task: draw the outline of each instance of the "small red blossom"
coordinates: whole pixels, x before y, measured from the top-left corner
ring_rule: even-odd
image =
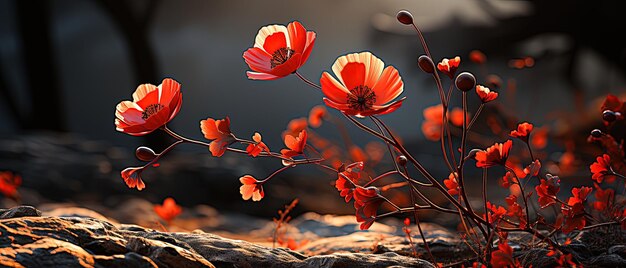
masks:
[[[428,140],[435,141],[439,140],[441,135],[441,129],[443,125],[443,109],[441,104],[428,107],[423,110],[423,115],[425,119],[422,124],[421,128],[424,135]]]
[[[547,126],[544,126],[534,130],[534,133],[530,139],[530,142],[533,147],[534,148],[538,149],[542,149],[546,147],[548,143],[548,139],[549,129]]]
[[[476,161],[476,166],[480,168],[482,167],[487,168],[498,165],[505,165],[507,159],[512,145],[512,140],[508,140],[503,143],[497,143],[486,149],[487,150],[477,152],[475,156]]]
[[[518,260],[513,258],[513,250],[511,246],[509,246],[506,240],[504,240],[498,244],[498,250],[493,251],[491,254],[491,259],[490,263],[492,267],[497,268],[520,267],[522,267]]]
[[[154,205],[154,210],[158,216],[166,222],[169,223],[182,212],[182,208],[178,205],[176,203],[174,199],[170,197],[169,197],[164,200],[162,205],[158,204]]]
[[[496,99],[498,97],[498,93],[496,92],[491,91],[489,88],[481,85],[477,85],[476,88],[476,92],[479,97],[483,103],[487,103],[492,101]]]
[[[592,179],[598,183],[602,183],[603,179],[604,181],[604,176],[610,173],[611,168],[610,163],[611,165],[611,160],[609,155],[607,154],[603,154],[602,156],[598,156],[596,160],[597,161],[590,165],[590,170],[593,175],[592,174]]]
[[[519,124],[518,125],[516,130],[512,130],[509,135],[512,137],[517,138],[525,142],[528,142],[529,137],[532,131],[534,126],[528,122],[524,122]]]
[[[354,204],[356,211],[356,216],[357,222],[361,222],[360,229],[365,230],[369,228],[373,223],[376,219],[378,209],[384,200],[379,194],[379,190],[375,187],[370,187],[366,188],[358,186],[354,193],[354,197],[355,201]]]
[[[243,200],[248,200],[252,198],[253,201],[260,201],[264,196],[264,192],[262,184],[258,181],[251,175],[244,175],[239,179],[242,184],[240,188],[240,193],[242,196]]]
[[[454,126],[461,127],[463,126],[463,109],[459,108],[460,107],[456,107],[452,109],[448,115],[450,121]],[[469,113],[466,113],[466,118],[469,118]],[[468,121],[471,119],[467,119]]]
[[[161,85],[157,86],[150,84],[143,84],[139,86],[133,94],[133,101],[122,101],[116,106],[115,119],[116,130],[122,132],[135,136],[142,136],[150,133],[157,129],[162,127],[174,118],[180,110],[182,103],[182,94],[180,90],[181,85],[173,79],[167,78],[163,80]]]
[[[508,188],[507,189],[511,186],[511,184],[516,182],[517,181],[514,173],[509,171],[507,171],[499,180],[499,185],[504,188]]]
[[[307,60],[314,45],[316,37],[315,32],[307,31],[299,22],[295,21],[290,23],[285,27],[284,25],[269,25],[261,28],[256,36],[254,46],[243,53],[244,60],[252,71],[248,71],[247,75],[249,79],[260,80],[272,80],[284,77],[293,73],[299,69]]]
[[[560,256],[556,261],[559,266],[557,267],[570,267],[574,268],[578,267],[576,263],[572,260],[573,257],[571,253],[567,253],[569,254],[561,254]]]
[[[259,133],[255,133],[253,137],[252,137],[255,143],[253,144],[249,144],[246,149],[247,153],[252,156],[256,157],[262,152],[270,153],[270,151],[267,145],[263,142],[262,141],[262,137]]]
[[[517,219],[520,225],[519,228],[525,229],[527,223],[526,218],[524,210],[521,205],[517,202],[517,196],[515,195],[509,195],[505,200],[508,206],[507,216],[518,218]]]
[[[595,184],[596,191],[595,192],[595,196],[596,200],[593,204],[594,209],[598,210],[599,211],[603,211],[610,207],[613,202],[614,196],[614,190],[612,189],[607,189],[605,190],[601,188],[598,184]]]
[[[448,190],[447,190],[450,195],[458,195],[460,191],[459,185],[456,176],[457,178],[457,173],[455,172],[451,173],[450,173],[449,177],[443,181],[445,183],[444,184]]]
[[[308,127],[308,122],[307,118],[301,117],[302,118],[297,118],[290,120],[285,131],[283,131],[282,136],[283,138],[287,135],[297,136],[300,132]]]
[[[142,179],[141,177],[141,173],[144,169],[140,167],[130,167],[121,171],[121,176],[129,188],[136,188],[140,191],[144,189],[145,188],[145,184]]]
[[[202,132],[207,140],[213,140],[210,144],[209,149],[213,156],[220,157],[224,154],[227,149],[227,147],[235,141],[234,135],[231,133],[230,126],[230,121],[228,117],[224,119],[220,120],[216,120],[212,118],[208,118],[200,121],[200,127]]]
[[[450,59],[445,58],[440,62],[438,63],[437,68],[442,72],[452,79],[456,73],[457,70],[460,64],[461,60],[459,56],[454,57],[456,58]]]
[[[290,135],[286,135],[284,139],[285,146],[289,149],[282,149],[281,152],[282,155],[287,158],[291,158],[295,156],[303,154],[307,139],[307,134],[306,130],[302,130],[297,137]]]
[[[0,193],[6,197],[16,199],[18,195],[17,188],[21,185],[22,181],[21,176],[17,175],[10,171],[0,171]]]
[[[469,57],[470,61],[471,61],[478,64],[482,64],[486,63],[486,55],[482,52],[478,50],[472,50],[469,55]]]
[[[568,199],[567,206],[563,205],[561,209],[563,213],[565,222],[563,226],[563,232],[568,233],[576,229],[581,230],[585,227],[586,221],[585,215],[584,204],[588,195],[592,191],[592,187],[584,187],[578,188],[572,188],[572,194],[573,196]]]
[[[524,167],[523,172],[528,176],[529,174],[532,178],[533,177],[538,175],[541,168],[541,162],[537,159],[534,161],[529,165],[525,168]]]
[[[340,191],[340,196],[344,197],[345,201],[348,202],[351,200],[354,195],[354,192],[359,181],[364,167],[364,162],[357,162],[346,166],[344,170],[338,173],[338,178],[335,183],[335,186],[338,191]]]
[[[314,107],[310,110],[310,111],[308,119],[308,122],[311,127],[316,128],[320,127],[322,123],[324,118],[326,117],[328,112],[324,106],[319,105]]]
[[[541,184],[536,186],[535,189],[539,198],[538,199],[539,205],[540,203],[540,208],[544,208],[551,205],[556,203],[556,195],[560,189],[560,180],[558,176],[553,176],[548,174],[546,179],[541,179]]]
[[[500,206],[493,205],[492,203],[488,202],[487,203],[487,207],[490,212],[489,215],[489,220],[488,218],[489,223],[493,223],[497,222],[503,218],[508,213],[506,209],[504,207]]]
[[[391,113],[401,106],[404,98],[397,101],[393,101],[403,92],[403,82],[396,69],[392,66],[384,67],[384,62],[369,52],[360,52],[339,57],[332,66],[333,71],[338,80],[331,76],[328,72],[324,72],[320,80],[325,104],[346,114],[361,117]]]

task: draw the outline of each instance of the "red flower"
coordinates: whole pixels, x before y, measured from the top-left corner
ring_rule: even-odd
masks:
[[[504,188],[509,188],[511,184],[511,183],[515,183],[517,181],[514,173],[509,171],[507,171],[504,176],[501,177],[499,181],[500,186]]]
[[[559,265],[559,267],[577,267],[576,263],[574,261],[573,263],[572,257],[573,257],[571,253],[567,254],[563,254],[556,260]]]
[[[551,205],[556,203],[556,195],[560,189],[560,180],[558,176],[553,176],[547,173],[547,179],[541,179],[541,184],[536,186],[535,189],[539,197],[538,201],[540,205],[540,208],[544,208]]]
[[[170,222],[182,212],[182,208],[178,205],[176,203],[174,199],[170,197],[169,197],[164,200],[162,205],[158,204],[154,206],[154,210],[160,218],[169,223]]]
[[[303,118],[298,118],[290,120],[285,131],[283,131],[282,135],[283,139],[286,135],[296,136],[297,135],[303,130],[307,128],[308,124],[307,118],[301,117]]]
[[[563,205],[561,208],[565,219],[565,223],[563,227],[563,232],[568,233],[576,229],[581,230],[583,229],[586,223],[584,207],[584,203],[586,199],[588,194],[592,191],[592,187],[584,187],[579,188],[573,188],[572,191],[573,196],[568,199],[567,206]]]
[[[243,184],[240,188],[240,193],[245,201],[250,199],[251,197],[253,201],[260,201],[264,196],[263,185],[252,176],[250,175],[244,175],[238,180]]]
[[[182,94],[180,91],[181,84],[172,79],[166,77],[158,87],[151,84],[145,84],[138,86],[136,90],[133,94],[133,101],[122,101],[116,106],[115,119],[116,130],[122,132],[135,136],[141,136],[150,133],[163,126],[175,117],[180,110],[182,102]]]
[[[226,151],[227,147],[235,141],[234,136],[230,130],[230,121],[228,117],[224,119],[220,120],[216,120],[212,118],[208,118],[200,121],[200,127],[203,134],[205,138],[212,141],[209,148],[213,156],[219,157],[223,155]]]
[[[141,173],[144,169],[140,167],[130,167],[121,171],[121,176],[129,188],[136,188],[140,191],[144,189],[145,185],[141,178]]]
[[[447,190],[450,195],[458,195],[459,193],[459,186],[458,182],[456,178],[457,175],[455,171],[454,173],[450,173],[449,177],[443,181],[444,184],[448,190]]]
[[[460,107],[455,107],[448,113],[448,117],[450,121],[454,126],[461,127],[463,126],[463,109],[459,108]],[[467,113],[465,118],[469,118],[469,113]]]
[[[515,195],[511,195],[504,199],[508,206],[508,210],[507,215],[513,217],[517,218],[518,221],[520,225],[519,228],[525,229],[527,223],[525,215],[524,210],[518,202],[517,204],[517,196]]]
[[[439,64],[438,62],[437,68],[452,79],[454,76],[457,70],[461,60],[459,56],[454,57],[456,58],[450,59],[444,58]]]
[[[610,165],[611,161],[610,156],[607,154],[603,154],[602,156],[598,156],[596,160],[597,161],[590,165],[590,170],[593,175],[592,174],[592,179],[596,181],[598,183],[602,183],[603,180],[605,175],[609,174],[611,169]]]
[[[354,194],[354,198],[355,200],[354,205],[356,209],[356,216],[357,222],[361,222],[360,229],[363,230],[369,229],[369,228],[373,223],[376,219],[377,211],[380,206],[385,200],[378,194],[379,190],[375,187],[370,187],[366,188],[358,186]]]
[[[272,80],[284,77],[297,71],[307,60],[314,45],[316,36],[315,32],[307,31],[298,21],[290,22],[286,28],[284,25],[269,25],[260,29],[255,39],[254,47],[248,49],[243,55],[245,61],[252,71],[248,71],[247,75],[249,79],[262,80]]]
[[[284,139],[285,146],[289,149],[282,149],[281,152],[282,155],[287,158],[291,158],[295,156],[303,154],[307,139],[307,134],[306,130],[302,130],[297,137],[290,135],[286,135]]]
[[[345,201],[349,202],[352,198],[357,185],[364,167],[364,162],[357,162],[346,166],[344,170],[338,173],[338,178],[335,183],[335,186],[340,193],[340,196],[344,197]]]
[[[422,131],[424,135],[428,140],[435,141],[439,140],[441,135],[441,129],[443,125],[443,120],[442,116],[443,114],[442,105],[441,104],[437,105],[428,107],[423,110],[423,114],[425,119],[422,123]]]
[[[485,54],[478,50],[472,50],[469,55],[470,60],[475,63],[479,64],[483,64],[486,62],[486,58]]]
[[[498,93],[496,92],[491,91],[490,89],[486,87],[481,85],[477,85],[476,88],[476,92],[483,103],[486,103],[494,100],[498,97]]]
[[[508,244],[506,240],[504,240],[498,244],[498,250],[491,252],[491,259],[490,263],[492,267],[496,268],[517,267],[521,267],[519,261],[513,258],[513,249]]]
[[[518,124],[517,129],[518,130],[515,130],[511,131],[509,135],[512,137],[518,138],[524,142],[528,142],[528,139],[533,129],[533,125],[527,122],[525,122]]]
[[[508,157],[512,144],[512,140],[507,140],[504,144],[497,143],[483,151],[476,152],[475,158],[477,162],[476,165],[478,168],[483,167],[488,168],[497,165],[504,165]]]
[[[332,66],[332,70],[339,80],[332,77],[328,72],[324,72],[320,80],[322,91],[325,96],[324,101],[326,105],[333,108],[341,111],[346,114],[361,117],[374,115],[391,113],[400,107],[404,99],[403,98],[398,101],[391,102],[403,92],[403,83],[396,69],[391,66],[384,68],[384,62],[369,52],[360,52],[339,57]]]
[[[605,210],[612,204],[614,196],[614,190],[612,189],[608,189],[604,190],[597,184],[595,184],[596,191],[595,194],[596,200],[593,204],[593,206],[596,210],[600,211],[604,211]]]
[[[506,209],[503,207],[494,205],[489,202],[487,202],[487,207],[489,211],[491,211],[489,214],[489,223],[492,223],[497,222],[504,217],[508,213]]]
[[[21,185],[22,181],[21,177],[9,171],[2,171],[0,174],[0,191],[4,196],[9,198],[16,199],[18,194],[16,189]]]
[[[264,151],[269,154],[271,152],[270,151],[267,145],[263,142],[262,141],[262,137],[259,133],[255,133],[253,137],[255,144],[249,144],[246,149],[247,153],[253,157],[257,157],[260,153]]]
[[[308,122],[311,127],[316,128],[320,127],[324,118],[327,114],[327,109],[323,106],[319,105],[312,108],[309,114]]]

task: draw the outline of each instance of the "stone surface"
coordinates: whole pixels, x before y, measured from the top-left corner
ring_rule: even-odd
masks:
[[[186,232],[162,232],[134,225],[114,224],[102,218],[97,219],[71,213],[72,217],[62,216],[32,216],[37,210],[31,207],[17,207],[2,211],[3,217],[0,222],[0,266],[21,267],[434,267],[429,263],[419,259],[400,255],[394,252],[388,252],[381,254],[370,254],[349,252],[308,256],[301,253],[282,248],[272,248],[240,240],[229,239],[202,231]]]

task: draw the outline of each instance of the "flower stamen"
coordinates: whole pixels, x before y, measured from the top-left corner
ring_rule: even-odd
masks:
[[[152,104],[146,107],[142,113],[142,119],[146,120],[153,115],[157,113],[165,107],[165,106],[158,103],[156,104]]]
[[[275,68],[275,67],[284,63],[293,55],[295,51],[294,50],[287,47],[283,47],[275,51],[272,55],[271,64],[271,68]]]
[[[348,104],[351,109],[359,111],[363,111],[371,109],[376,101],[376,95],[374,91],[367,86],[359,85],[351,90],[347,97],[348,101]]]

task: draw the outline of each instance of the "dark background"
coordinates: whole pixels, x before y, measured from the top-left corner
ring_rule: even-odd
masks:
[[[166,145],[167,139],[159,135],[137,138],[114,131],[114,107],[120,100],[129,99],[136,86],[142,83],[159,84],[163,77],[173,77],[183,84],[183,108],[170,126],[186,136],[202,138],[198,127],[200,119],[230,117],[233,131],[244,138],[259,130],[270,148],[277,149],[283,146],[280,134],[291,119],[307,115],[310,108],[321,103],[321,95],[293,77],[272,81],[250,81],[244,73],[248,69],[241,55],[252,44],[259,28],[269,24],[286,24],[296,19],[318,35],[311,57],[299,71],[315,82],[339,55],[368,50],[399,70],[404,81],[407,100],[402,108],[383,119],[408,143],[412,144],[417,157],[441,169],[442,164],[429,159],[440,152],[421,135],[422,109],[438,103],[434,82],[416,68],[416,57],[423,53],[412,29],[396,22],[395,15],[400,8],[410,10],[425,33],[435,60],[460,55],[463,61],[461,69],[479,73],[481,69],[467,60],[468,51],[479,49],[487,54],[489,71],[500,75],[504,80],[515,79],[518,91],[513,98],[502,91],[500,101],[521,119],[567,131],[588,131],[598,117],[589,113],[594,100],[610,93],[621,94],[625,87],[626,48],[621,41],[626,19],[611,1],[494,1],[490,0],[368,1],[359,0],[339,1],[187,1],[159,0],[152,1],[72,0],[37,1],[3,0],[0,4],[0,128],[2,155],[1,168],[24,173],[24,186],[37,190],[43,199],[106,202],[107,193],[137,194],[123,185],[118,173],[123,167],[138,164],[131,153],[138,144],[150,144],[157,149]],[[149,182],[147,191],[138,194],[155,202],[180,190],[179,199],[188,204],[217,202],[221,195],[207,190],[203,181],[227,180],[223,196],[238,197],[238,176],[253,171],[259,178],[277,168],[249,159],[235,158],[212,159],[208,153],[170,164],[189,173],[169,171],[165,159],[162,173],[164,182]],[[532,68],[518,70],[508,67],[509,59],[532,56],[537,64]],[[361,145],[373,139],[351,128],[354,140]],[[203,152],[200,148],[181,147],[176,154]],[[333,135],[334,129],[324,128],[319,133]],[[304,168],[303,174],[324,175]],[[189,187],[203,190],[189,193]],[[285,200],[293,197],[286,193]]]

